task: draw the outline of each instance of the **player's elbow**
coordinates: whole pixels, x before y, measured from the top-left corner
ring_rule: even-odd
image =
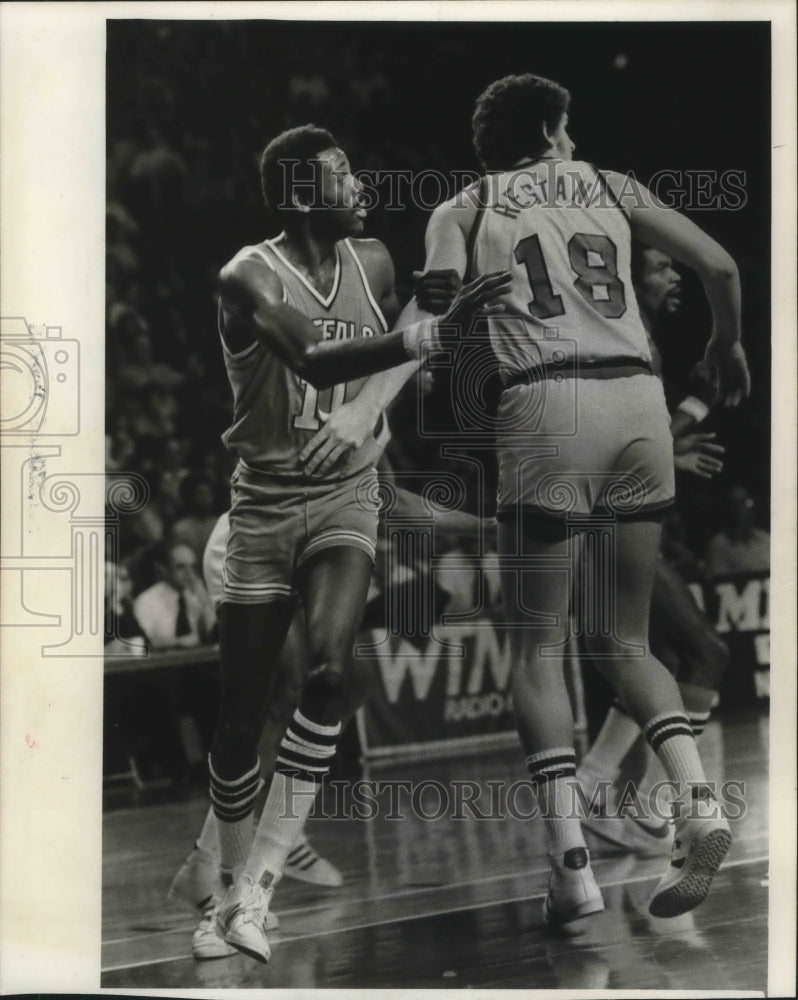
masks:
[[[294,358],[291,367],[297,375],[318,390],[328,388],[335,384],[335,380],[331,378],[323,359],[318,344],[308,344],[303,347]]]
[[[722,248],[717,246],[703,257],[697,270],[702,279],[715,283],[729,284],[739,280],[739,272],[735,260]]]

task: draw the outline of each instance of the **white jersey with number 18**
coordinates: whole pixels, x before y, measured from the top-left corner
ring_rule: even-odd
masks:
[[[631,281],[631,233],[628,218],[601,174],[590,164],[580,161],[543,160],[485,177],[480,185],[481,203],[470,242],[469,270],[472,276],[507,269],[513,274],[510,290],[502,299],[506,312],[489,318],[490,338],[505,379],[543,363],[562,364],[563,356],[573,363],[611,363],[615,359],[638,359],[650,363],[648,340],[641,321]]]

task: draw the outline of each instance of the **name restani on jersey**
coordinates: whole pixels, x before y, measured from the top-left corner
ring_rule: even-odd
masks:
[[[591,207],[602,195],[602,187],[597,177],[591,184],[578,174],[572,175],[567,174],[556,177],[551,184],[547,179],[538,178],[527,172],[519,172],[510,176],[506,185],[499,195],[497,204],[491,207],[498,213],[513,216],[524,210],[539,207]]]

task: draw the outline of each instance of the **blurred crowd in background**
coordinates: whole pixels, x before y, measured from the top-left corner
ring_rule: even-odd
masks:
[[[135,472],[148,481],[149,501],[139,513],[121,518],[117,562],[109,565],[109,616],[156,647],[199,645],[214,640],[213,614],[199,578],[202,550],[218,515],[228,507],[228,484],[234,461],[219,441],[222,431],[230,424],[231,398],[218,341],[214,284],[219,267],[241,246],[278,233],[261,202],[258,158],[265,143],[282,129],[309,121],[328,127],[346,150],[355,170],[404,172],[478,170],[468,136],[473,99],[490,79],[505,72],[531,70],[559,79],[574,91],[573,131],[581,154],[603,166],[644,172],[653,170],[657,142],[667,143],[683,152],[692,143],[687,165],[706,165],[678,95],[659,93],[653,77],[668,45],[641,35],[625,63],[613,55],[624,41],[605,27],[575,33],[570,51],[540,43],[539,58],[519,56],[524,34],[503,25],[503,41],[480,50],[480,27],[108,21],[107,241],[106,241],[106,464],[109,474]],[[736,415],[719,415],[713,426],[727,449],[727,471],[716,483],[680,483],[679,507],[667,518],[663,551],[690,580],[760,564],[766,555],[769,425],[766,213],[760,213],[768,182],[754,173],[763,164],[755,135],[742,124],[734,130],[746,137],[741,164],[752,176],[747,212],[696,220],[724,241],[741,265],[754,388],[753,399]],[[368,235],[382,239],[393,253],[400,300],[411,296],[411,272],[423,264],[423,232],[429,215],[422,207],[387,208],[383,197],[369,214]],[[663,346],[666,368],[687,373],[709,331],[699,288],[686,279],[683,314],[668,321]],[[415,433],[416,383],[400,398],[393,416],[394,443],[389,452],[395,469],[422,473],[441,469],[438,444]],[[724,63],[712,64],[712,85],[705,84],[700,102],[713,100],[719,88],[733,104],[737,40],[732,30]],[[648,126],[634,101],[638,86],[659,97],[649,109],[660,116]],[[476,513],[473,463],[450,464],[466,482],[466,504]],[[449,385],[437,385],[428,404],[437,413],[446,414]],[[167,631],[151,620],[154,606],[168,606],[174,622]],[[453,186],[425,193],[431,206],[454,192]],[[713,152],[721,166],[740,166],[727,149]],[[698,88],[684,46],[682,65],[688,85]],[[489,469],[483,490],[489,516],[493,471]],[[590,109],[603,107],[604,127],[600,130]],[[634,159],[632,143],[638,138],[644,158]],[[763,69],[749,60],[749,77]],[[694,25],[691,45],[702,47]]]

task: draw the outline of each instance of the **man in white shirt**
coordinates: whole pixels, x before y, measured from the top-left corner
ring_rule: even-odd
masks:
[[[186,648],[198,646],[208,641],[215,624],[214,610],[206,589],[197,572],[197,557],[189,546],[178,542],[167,549],[159,566],[164,578],[141,593],[133,602],[136,617],[145,631],[148,642],[153,649]]]

